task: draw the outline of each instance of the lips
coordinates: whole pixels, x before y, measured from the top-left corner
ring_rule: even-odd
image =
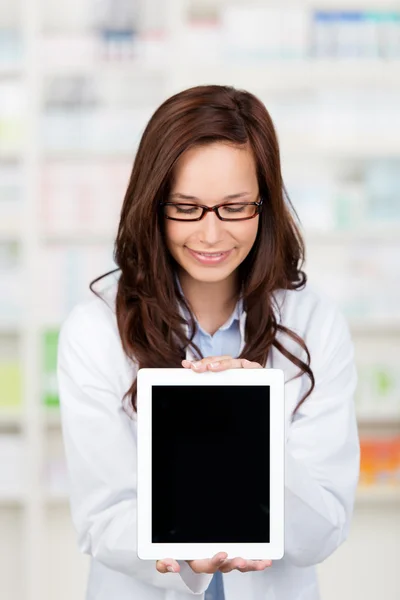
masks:
[[[231,254],[232,250],[227,251],[211,252],[196,251],[189,248],[187,248],[192,257],[198,262],[202,264],[208,264],[210,265],[215,264],[219,264],[225,260]]]
[[[222,255],[227,252],[216,252],[214,253],[200,252],[193,250],[191,251],[194,252],[194,253],[202,256],[211,257],[222,256]]]

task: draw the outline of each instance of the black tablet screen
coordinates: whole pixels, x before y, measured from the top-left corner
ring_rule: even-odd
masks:
[[[200,543],[204,542],[241,543],[270,543],[270,457],[269,414],[270,386],[152,386],[152,541],[156,543]]]

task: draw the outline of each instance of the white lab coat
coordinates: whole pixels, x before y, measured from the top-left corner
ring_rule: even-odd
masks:
[[[154,561],[139,560],[136,551],[136,414],[129,411],[129,401],[123,410],[121,399],[133,380],[136,367],[123,353],[117,328],[114,307],[116,282],[106,290],[107,304],[95,297],[76,306],[62,325],[59,342],[58,371],[63,436],[70,482],[70,507],[80,550],[92,557],[86,600],[188,600],[195,594],[203,600],[211,575],[193,573],[187,563],[180,561],[180,574],[159,574]],[[245,573],[235,571],[223,575],[226,600],[320,600],[315,566],[332,554],[348,535],[359,469],[359,444],[353,399],[357,378],[353,357],[353,347],[346,321],[334,303],[307,285],[302,291],[277,291],[275,295],[281,308],[281,322],[299,334],[305,341],[311,354],[311,365],[317,385],[291,424],[291,413],[309,385],[309,377],[292,378],[299,370],[275,348],[264,367],[282,368],[285,373],[286,448],[285,455],[285,557],[264,571]],[[286,336],[278,334],[280,341],[303,359],[305,354]],[[240,324],[243,341],[246,316],[244,312]],[[166,468],[176,458],[166,456]]]

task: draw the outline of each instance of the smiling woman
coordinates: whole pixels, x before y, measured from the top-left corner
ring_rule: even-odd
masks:
[[[206,599],[231,600],[319,600],[315,566],[329,556],[347,538],[358,477],[359,449],[353,398],[356,381],[353,346],[346,321],[333,303],[310,288],[303,270],[304,246],[282,179],[278,141],[270,115],[262,102],[249,92],[215,85],[190,88],[167,99],[153,114],[142,136],[123,203],[114,254],[118,275],[106,290],[98,292],[93,287],[104,275],[93,281],[90,287],[97,297],[76,307],[60,329],[58,375],[64,440],[71,485],[71,507],[81,549],[93,558],[87,598],[129,600],[167,600],[174,589],[182,600],[207,591]],[[279,368],[285,372],[285,555],[279,564],[228,556],[222,551],[206,560],[178,561],[171,557],[156,562],[137,559],[137,430],[136,397],[138,368],[182,367],[196,371],[201,378],[207,370]],[[204,486],[229,463],[240,474],[240,461],[224,452],[211,464],[183,462],[180,456],[165,456],[165,486],[172,477],[185,477],[187,468],[195,485]],[[208,490],[217,514],[226,509]],[[254,571],[244,578],[224,575],[232,571]],[[255,485],[262,485],[266,474],[261,471]],[[236,517],[246,519],[245,510]]]
[[[304,256],[304,245],[282,181],[278,141],[268,110],[253,94],[227,87],[210,85],[192,88],[169,98],[156,111],[148,123],[140,143],[122,208],[119,229],[115,245],[115,259],[120,271],[116,304],[118,326],[124,351],[142,367],[179,367],[186,347],[191,347],[199,358],[203,355],[195,340],[196,322],[213,334],[227,320],[241,295],[246,311],[246,344],[241,356],[264,365],[272,346],[279,348],[310,379],[310,386],[298,403],[298,407],[313,390],[314,380],[307,347],[300,336],[277,320],[276,290],[297,290],[306,284],[306,276],[301,269]],[[306,361],[283,346],[275,335],[280,329],[304,350]],[[127,394],[135,411],[136,385],[135,378]],[[188,321],[192,333],[187,336],[183,327]],[[184,306],[187,318],[183,319],[180,304]],[[92,287],[101,277],[92,282]]]

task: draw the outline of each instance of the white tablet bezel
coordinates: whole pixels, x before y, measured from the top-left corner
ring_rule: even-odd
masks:
[[[284,372],[279,369],[232,369],[220,372],[196,373],[189,369],[179,368],[139,369],[137,379],[137,408],[138,412],[137,425],[137,484],[138,488],[137,509],[137,538],[138,558],[152,560],[167,558],[183,560],[210,558],[218,552],[226,552],[229,559],[238,556],[247,559],[267,559],[276,560],[282,558],[284,551],[284,442],[285,438],[284,397]],[[151,507],[152,455],[151,433],[152,405],[152,385],[247,385],[270,385],[270,543],[152,543],[151,538],[151,526],[152,520]],[[171,468],[171,457],[166,457],[165,469]]]

